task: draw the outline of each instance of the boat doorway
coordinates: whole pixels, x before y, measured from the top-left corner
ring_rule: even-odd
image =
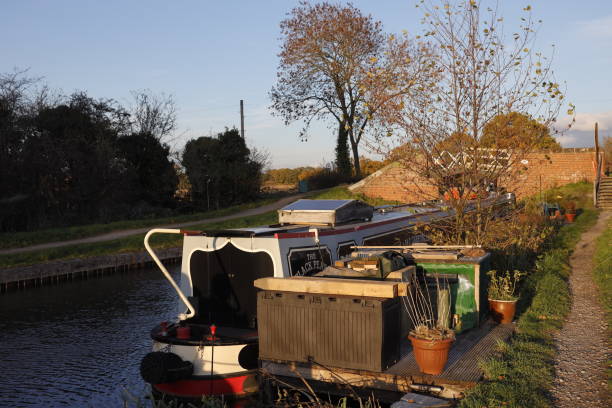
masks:
[[[213,251],[196,250],[191,256],[189,263],[189,270],[197,312],[191,322],[246,329],[256,329],[256,306],[257,302],[256,293],[253,289],[253,283],[256,279],[273,276],[274,270],[272,258],[266,252],[249,252],[239,249],[230,242],[220,249]]]

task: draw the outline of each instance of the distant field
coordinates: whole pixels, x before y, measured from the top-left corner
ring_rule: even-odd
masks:
[[[290,184],[270,183],[265,183],[262,187],[262,191],[267,192],[265,193],[282,192],[297,192],[297,188],[296,184]]]

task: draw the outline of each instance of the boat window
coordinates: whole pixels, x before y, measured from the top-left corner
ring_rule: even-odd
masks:
[[[351,254],[353,251],[352,247],[357,245],[355,241],[351,240],[352,241],[343,242],[339,243],[337,249],[337,259],[339,259],[347,256]]]
[[[274,272],[272,259],[266,252],[247,252],[239,249],[230,243],[220,249],[215,251],[195,251],[190,258],[190,271],[193,288],[193,295],[197,300],[198,313],[193,319],[199,323],[212,324],[240,328],[256,328],[256,289],[253,285],[254,279],[273,276]]]
[[[400,229],[364,238],[363,243],[364,246],[375,246],[380,245],[382,246],[387,245],[391,246],[396,245],[409,245],[412,243],[415,236],[416,235],[414,231],[410,229]]]

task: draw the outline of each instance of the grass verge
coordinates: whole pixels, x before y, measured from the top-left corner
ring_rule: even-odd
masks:
[[[481,364],[485,374],[485,381],[473,388],[458,406],[471,408],[492,407],[552,407],[548,392],[551,387],[554,376],[553,362],[556,352],[553,335],[562,325],[571,305],[568,278],[570,273],[569,258],[582,233],[597,221],[597,211],[591,208],[585,208],[575,222],[561,227],[548,244],[547,249],[538,258],[534,269],[525,280],[518,309],[521,313],[517,323],[517,331],[510,344],[501,343],[499,355]]]
[[[596,250],[593,262],[594,262],[593,276],[600,290],[600,300],[606,314],[606,318],[608,326],[608,339],[612,339],[612,217],[608,222],[608,228],[603,234],[599,236],[596,242]],[[612,361],[608,361],[607,367],[608,387],[609,392],[612,393]],[[612,349],[612,340],[609,340],[609,345]]]
[[[173,216],[169,217],[131,220],[126,220],[100,224],[81,225],[70,227],[65,227],[26,232],[4,233],[0,233],[0,249],[16,248],[45,243],[50,242],[62,241],[94,236],[116,231],[195,221],[209,218],[213,218],[228,215],[249,209],[269,204],[278,200],[280,198],[270,198],[256,201],[249,203],[233,206],[218,210]]]
[[[326,190],[308,194],[305,198],[316,199],[354,199],[363,201],[373,206],[392,205],[397,205],[401,202],[385,200],[381,198],[369,197],[359,193],[354,193],[349,190],[345,184],[340,186],[334,187]]]
[[[51,261],[90,257],[103,255],[134,252],[144,251],[144,234],[138,234],[124,238],[96,243],[79,244],[38,251],[29,252],[0,256],[0,268],[23,266]],[[211,230],[247,227],[273,223],[276,219],[276,212],[272,211],[259,215],[239,218],[217,223],[206,223],[190,226],[188,230]],[[167,248],[181,246],[183,236],[165,234],[154,236],[151,240],[152,246],[156,248]]]
[[[30,265],[44,262],[98,256],[112,254],[144,251],[143,239],[145,234],[138,234],[124,238],[96,243],[79,244],[43,250],[0,256],[0,268],[5,268]],[[259,215],[239,218],[217,223],[204,223],[188,227],[189,230],[208,230],[238,228],[243,228],[277,223],[277,215],[276,210]],[[371,199],[352,193],[344,186],[334,188],[308,194],[307,198],[318,199],[362,199],[373,205],[380,205],[389,203],[379,199]],[[167,248],[180,246],[182,242],[182,237],[177,235],[159,235],[152,238],[151,242],[154,248]],[[223,214],[219,212],[212,213],[205,213],[207,217],[226,215],[230,213],[266,204],[271,200],[242,206],[230,207]],[[153,223],[145,225],[153,227],[161,224],[170,223],[169,218],[159,220],[147,220]],[[143,227],[138,225],[133,228]]]
[[[99,235],[116,231],[158,226],[201,220],[230,215],[242,211],[273,203],[284,196],[280,196],[258,200],[253,202],[229,207],[218,210],[158,218],[153,218],[117,221],[108,223],[83,225],[48,229],[35,231],[10,233],[0,233],[0,249],[17,248],[51,242],[71,240]],[[307,194],[306,198],[331,199],[358,199],[374,205],[395,204],[397,202],[391,202],[376,198],[371,198],[350,192],[346,186],[339,186],[333,188]]]
[[[585,181],[569,184],[562,186],[553,188],[534,195],[525,199],[526,204],[537,205],[542,202],[559,204],[562,208],[567,202],[571,201],[575,202],[578,208],[593,208],[593,184]]]

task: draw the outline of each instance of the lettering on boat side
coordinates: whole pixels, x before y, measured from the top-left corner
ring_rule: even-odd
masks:
[[[312,247],[293,248],[289,250],[288,257],[289,269],[291,276],[310,276],[321,271],[331,264],[331,253],[327,246],[310,246]]]

